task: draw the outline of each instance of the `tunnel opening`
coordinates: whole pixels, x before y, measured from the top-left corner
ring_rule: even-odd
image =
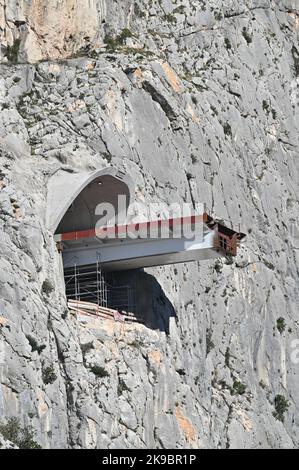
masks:
[[[144,272],[144,268],[158,266],[217,258],[221,256],[236,256],[239,243],[245,235],[227,227],[207,214],[204,209],[202,213],[186,217],[132,223],[120,224],[119,219],[121,209],[127,211],[134,199],[134,185],[132,179],[124,173],[112,167],[92,174],[56,175],[50,187],[50,209],[49,226],[53,233],[61,259],[62,269],[69,308],[79,315],[94,315],[125,321],[139,321],[153,328],[169,331],[169,318],[175,315],[174,308],[155,278]],[[106,218],[104,228],[97,230],[99,215],[97,208],[100,203],[108,204],[113,207],[114,218]],[[189,239],[185,232],[186,227],[195,228],[193,238]],[[165,228],[169,236],[152,235],[152,229],[161,234]],[[119,204],[120,195],[125,201],[125,206]]]
[[[118,216],[119,197],[124,196],[127,208],[130,202],[130,190],[127,184],[124,180],[124,174],[118,171],[117,175],[104,174],[97,177],[90,181],[79,194],[71,203],[59,223],[55,231],[56,234],[84,231],[95,227],[99,219],[97,212],[97,206],[102,203],[110,204],[114,209],[115,216]],[[109,222],[109,218],[105,221]]]
[[[87,317],[98,317],[118,321],[143,324],[149,328],[169,333],[171,317],[176,317],[175,309],[155,277],[139,269],[106,272],[101,269],[100,262],[92,265],[80,266],[75,265],[64,270],[66,293],[69,309],[76,313],[79,320],[85,321]]]

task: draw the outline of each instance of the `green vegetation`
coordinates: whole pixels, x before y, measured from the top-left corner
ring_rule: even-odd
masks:
[[[283,317],[279,317],[281,318],[278,318],[276,324],[277,328],[281,335],[285,330],[286,326],[286,324],[285,319]]]
[[[139,349],[143,346],[143,345],[141,341],[137,339],[135,339],[130,343],[128,344],[134,348]]]
[[[98,365],[95,365],[90,367],[91,372],[98,377],[105,378],[103,377],[108,377],[110,374],[102,367]]]
[[[104,39],[104,42],[107,46],[107,50],[112,51],[116,50],[119,45],[120,45],[117,41],[116,39],[109,35],[106,35]]]
[[[8,420],[6,424],[0,424],[0,433],[4,439],[9,441],[14,444],[21,449],[41,449],[41,447],[34,439],[34,433],[32,427],[30,426],[22,428],[20,425],[19,418],[13,417]]]
[[[117,37],[120,42],[123,43],[124,43],[127,38],[129,38],[133,37],[133,35],[131,31],[127,28],[124,28],[126,29],[123,29],[119,36]]]
[[[280,395],[276,395],[274,402],[275,410],[275,412],[273,412],[273,416],[278,420],[282,422],[284,422],[284,413],[287,412],[288,409],[290,405],[288,401],[289,400],[286,400],[284,396]]]
[[[65,308],[63,313],[61,315],[62,319],[64,319],[64,320],[68,317],[69,311],[67,308]]]
[[[176,17],[172,14],[165,14],[163,18],[166,21],[170,23],[175,24],[177,21]]]
[[[94,346],[92,342],[88,342],[90,343],[81,344],[81,349],[83,356],[89,352],[90,350],[94,349]]]
[[[42,372],[42,377],[44,384],[51,384],[55,382],[57,378],[57,376],[54,371],[54,366],[53,365],[46,367]]]
[[[102,156],[109,164],[111,162],[112,158],[111,154],[104,152],[103,151]]]
[[[12,46],[7,46],[6,56],[9,62],[13,63],[17,63],[18,61],[19,48],[20,48],[21,41],[20,39],[16,39],[13,44]]]
[[[214,11],[214,16],[217,21],[221,21],[223,18],[223,16],[221,12],[219,11]]]
[[[213,113],[213,114],[217,116],[218,115],[218,111],[217,108],[212,105],[211,104],[211,109]]]
[[[51,282],[47,279],[43,282],[42,287],[42,292],[46,294],[47,295],[49,295],[52,291],[53,293],[54,287]]]
[[[223,124],[223,126],[224,134],[231,137],[232,136],[232,132],[231,125],[227,122]]]
[[[184,14],[185,12],[185,6],[183,5],[182,5],[178,6],[178,7],[174,9],[172,13],[175,14]]]
[[[127,38],[133,37],[132,33],[129,29],[125,28],[126,29],[123,29],[121,33],[115,37],[114,37],[110,35],[109,34],[105,36],[104,41],[104,42],[107,46],[107,50],[114,51],[120,47],[120,46],[124,45]]]
[[[144,18],[146,15],[146,13],[142,10],[141,9],[137,3],[135,3],[134,6],[134,12],[137,17]]]
[[[41,352],[47,347],[44,345],[39,345],[36,340],[32,336],[28,335],[26,337],[31,347],[32,351],[33,352],[37,351],[39,355]]]
[[[236,380],[235,380],[233,384],[233,390],[234,394],[244,395],[242,394],[244,394],[246,390],[246,386],[240,382]]]

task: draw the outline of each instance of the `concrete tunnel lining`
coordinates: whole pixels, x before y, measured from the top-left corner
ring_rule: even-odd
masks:
[[[48,188],[47,215],[47,224],[48,228],[53,234],[57,232],[62,233],[79,230],[83,230],[94,228],[98,218],[95,214],[95,210],[97,205],[102,202],[108,202],[116,206],[118,195],[122,194],[127,196],[127,207],[134,201],[135,193],[135,186],[132,177],[113,167],[109,167],[90,173],[71,173],[65,170],[61,170],[51,177]]]

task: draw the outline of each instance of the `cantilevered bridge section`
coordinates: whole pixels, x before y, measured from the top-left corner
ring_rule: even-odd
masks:
[[[55,235],[55,239],[62,253],[64,267],[68,268],[74,265],[81,266],[91,265],[99,261],[103,270],[108,271],[117,271],[149,267],[194,261],[200,261],[226,255],[236,256],[238,244],[245,234],[238,233],[213,220],[208,214],[204,214],[189,217],[140,223],[121,226],[113,226],[104,228],[64,233]]]

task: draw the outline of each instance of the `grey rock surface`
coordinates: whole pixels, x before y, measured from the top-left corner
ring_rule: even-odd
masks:
[[[87,16],[92,25],[80,18],[66,37],[56,35],[57,21],[69,18],[63,7],[60,16],[51,8],[57,2],[49,2],[48,16],[49,37],[34,26],[40,17],[30,0],[19,2],[0,0],[0,38],[3,62],[0,71],[0,423],[18,415],[23,426],[33,426],[36,441],[45,448],[296,448],[299,443],[299,366],[292,358],[294,340],[299,338],[298,309],[298,154],[299,8],[297,0],[202,1],[188,0],[115,1],[93,0]],[[46,228],[47,186],[52,175],[60,169],[89,172],[111,165],[130,174],[136,183],[136,199],[142,202],[205,202],[211,213],[249,234],[236,259],[172,266],[146,270],[155,278],[177,314],[169,318],[169,332],[140,325],[125,325],[97,320],[82,324],[66,311],[66,302],[53,235]],[[153,314],[165,322],[170,304],[159,303],[160,293],[153,279]],[[280,394],[290,404],[281,421],[275,413],[275,399]],[[97,364],[106,372],[99,378],[91,370]],[[45,380],[45,370],[53,370],[51,384]],[[277,319],[284,318],[285,328],[278,330]],[[93,33],[85,41],[85,27]]]

